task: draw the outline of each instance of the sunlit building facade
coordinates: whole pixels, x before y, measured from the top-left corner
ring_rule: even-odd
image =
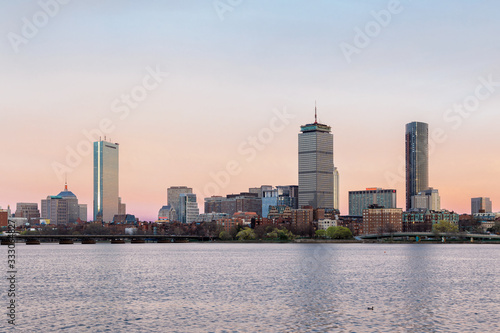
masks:
[[[114,215],[118,215],[119,211],[119,144],[100,140],[102,141],[94,142],[94,185],[93,208],[94,206],[93,217],[94,221],[112,222]]]

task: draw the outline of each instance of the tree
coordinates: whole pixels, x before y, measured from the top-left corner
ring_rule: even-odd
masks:
[[[322,238],[326,237],[326,230],[322,229],[318,230],[316,230],[315,234],[317,235],[315,236]]]
[[[284,228],[280,229],[278,228],[274,228],[274,230],[268,233],[267,236],[268,238],[275,239],[282,241],[286,241],[295,239],[296,236],[290,231],[288,229]]]
[[[329,238],[336,239],[350,239],[353,237],[352,233],[350,229],[345,227],[339,227],[341,226],[335,227],[331,226],[326,230],[326,234]]]
[[[224,241],[228,240],[232,240],[233,239],[229,232],[225,231],[221,231],[219,235],[219,238]]]
[[[454,233],[458,232],[458,227],[455,223],[449,222],[451,221],[440,220],[438,223],[433,225],[433,232],[436,233]]]
[[[254,232],[251,228],[247,227],[245,227],[245,228],[237,233],[236,238],[241,241],[248,240],[255,240],[256,238],[256,236]]]
[[[237,234],[242,230],[243,230],[243,226],[240,224],[236,224],[238,225],[234,225],[231,227],[229,232],[232,238],[237,238]]]
[[[500,232],[500,221],[495,221],[495,222],[492,228],[491,227],[491,232],[496,233],[494,234],[499,234]]]

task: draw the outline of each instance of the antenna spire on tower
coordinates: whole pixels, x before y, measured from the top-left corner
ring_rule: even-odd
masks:
[[[315,103],[315,125],[317,122],[317,111],[316,100]]]
[[[64,188],[66,192],[68,190],[67,185],[67,174],[65,174],[65,188]]]

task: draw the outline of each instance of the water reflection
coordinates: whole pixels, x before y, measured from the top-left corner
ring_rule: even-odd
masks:
[[[444,331],[467,332],[494,332],[499,330],[497,321],[500,297],[497,291],[500,271],[498,246],[476,245],[448,245],[309,244],[106,244],[65,246],[44,244],[38,247],[19,246],[20,268],[20,331],[31,331],[35,326],[39,331],[96,332],[113,331],[224,332],[437,332]]]

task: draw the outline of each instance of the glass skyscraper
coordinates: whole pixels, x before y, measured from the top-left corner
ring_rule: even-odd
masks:
[[[298,136],[299,186],[299,198],[298,202],[299,208],[303,206],[311,206],[314,208],[334,208],[334,173],[333,134],[331,134],[331,127],[316,122],[301,126],[301,132]]]
[[[406,206],[407,210],[411,209],[411,197],[428,189],[429,187],[429,176],[428,174],[429,166],[428,134],[428,124],[420,122],[412,122],[406,125]]]
[[[93,214],[94,221],[112,222],[114,215],[117,215],[119,211],[119,160],[119,147],[118,143],[111,143],[103,140],[94,143],[94,190],[93,205],[94,209]]]

